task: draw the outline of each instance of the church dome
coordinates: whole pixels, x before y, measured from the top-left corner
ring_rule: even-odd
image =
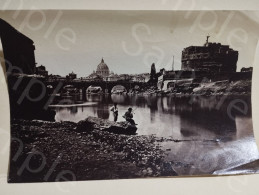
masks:
[[[97,74],[104,77],[108,76],[110,73],[109,68],[106,63],[105,63],[103,59],[102,58],[101,62],[97,67],[96,74]]]

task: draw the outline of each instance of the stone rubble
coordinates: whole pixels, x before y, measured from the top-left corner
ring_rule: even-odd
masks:
[[[128,135],[116,134],[96,128],[98,125],[94,124],[95,128],[83,125],[87,121],[82,121],[78,123],[68,122],[52,122],[40,121],[12,120],[11,133],[13,138],[17,138],[21,140],[23,144],[23,150],[17,160],[12,160],[10,164],[11,167],[9,177],[9,182],[17,182],[21,181],[26,182],[45,182],[44,177],[50,168],[54,161],[58,158],[59,162],[51,175],[47,181],[55,181],[56,174],[63,170],[71,170],[75,175],[77,180],[85,180],[134,178],[166,176],[176,176],[177,174],[174,170],[171,162],[164,162],[165,153],[158,144],[154,135],[146,136]],[[24,172],[21,176],[17,175],[17,169],[19,169],[26,158],[33,149],[42,152],[46,158],[46,165],[42,171],[37,173]],[[15,155],[19,147],[17,142],[13,141],[11,147],[11,160]],[[30,166],[37,166],[43,160],[35,155],[30,162]]]

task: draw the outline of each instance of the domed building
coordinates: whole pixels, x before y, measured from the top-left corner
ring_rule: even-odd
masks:
[[[106,77],[109,76],[110,73],[109,68],[105,62],[104,61],[102,57],[101,63],[97,66],[96,74],[102,77]]]

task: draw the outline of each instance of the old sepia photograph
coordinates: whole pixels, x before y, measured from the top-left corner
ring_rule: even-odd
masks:
[[[8,178],[8,183],[49,182],[142,178],[231,175],[259,173],[259,154],[253,132],[251,91],[255,53],[259,37],[259,26],[255,11],[145,11],[35,10],[14,10],[12,11],[0,11],[0,59],[9,93],[11,135]]]

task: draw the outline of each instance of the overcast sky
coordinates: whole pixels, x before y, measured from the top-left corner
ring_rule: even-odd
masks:
[[[17,12],[13,11],[0,11],[0,16],[10,24],[27,36],[33,40],[36,48],[35,52],[36,62],[45,66],[50,74],[56,74],[65,75],[72,71],[78,74],[78,76],[87,76],[95,70],[102,57],[111,70],[116,73],[139,73],[150,72],[150,66],[154,62],[158,71],[161,68],[172,69],[173,57],[174,55],[174,69],[181,69],[181,53],[184,48],[193,45],[201,46],[205,43],[207,34],[211,34],[209,41],[230,45],[231,48],[239,51],[238,70],[242,67],[246,67],[253,66],[255,49],[258,41],[259,31],[258,24],[254,18],[254,14],[258,16],[256,12],[247,12],[211,11],[207,12],[167,11],[56,11],[47,11],[45,10],[40,12],[24,11]]]

